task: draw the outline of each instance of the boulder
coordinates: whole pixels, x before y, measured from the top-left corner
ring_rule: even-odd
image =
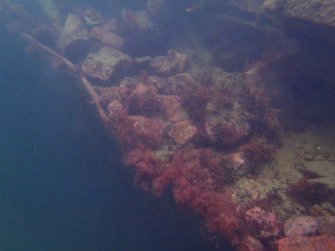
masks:
[[[284,227],[285,236],[289,237],[302,236],[315,236],[320,234],[325,235],[335,235],[335,216],[311,217],[313,216],[298,216],[290,218],[285,222]]]
[[[324,201],[319,204],[314,204],[314,205],[310,207],[308,211],[310,215],[317,216],[330,216],[335,215],[335,208],[330,202]]]
[[[314,217],[306,216],[300,216],[296,217],[290,218],[285,222],[284,227],[285,236],[291,237],[296,236],[310,236],[315,235],[318,231],[317,221]]]
[[[321,186],[333,191],[335,191],[335,176],[331,176],[333,177],[326,177],[310,179],[308,181],[309,184],[313,186]]]
[[[168,96],[162,96],[160,97],[162,102],[165,113],[165,115],[166,119],[170,122],[176,122],[181,120],[187,117],[186,113],[183,109],[180,102],[180,98],[178,96],[170,95]]]
[[[233,153],[228,155],[228,161],[230,168],[234,174],[234,175],[238,176],[242,176],[249,172],[250,171],[250,167],[247,164],[247,162],[244,156],[243,152],[235,152]]]
[[[318,177],[307,180],[308,184],[309,184],[317,189],[322,193],[324,193],[323,189],[327,189],[329,191],[334,192],[335,190],[335,163],[325,160],[321,161],[314,161],[306,162],[304,165],[306,171]]]
[[[335,163],[325,160],[321,160],[323,161],[315,161],[305,162],[304,166],[307,172],[312,173],[320,177],[334,177],[335,175]]]
[[[136,64],[139,69],[145,69],[150,68],[150,65],[152,61],[152,58],[149,56],[141,56],[143,57],[138,57],[134,58],[134,60]]]
[[[205,129],[208,137],[211,143],[226,146],[224,147],[239,145],[251,132],[249,124],[245,121],[227,121],[220,118],[209,116],[206,120],[205,125]]]
[[[102,44],[109,46],[111,48],[118,49],[118,50],[122,48],[124,42],[123,38],[110,31],[106,28],[102,27],[94,27],[90,32],[91,36],[95,39],[99,40]]]
[[[160,98],[157,94],[157,89],[153,84],[140,82],[134,86],[131,91],[130,89],[130,94],[124,99],[124,103],[125,103],[128,110],[129,114],[134,115],[140,115],[148,117],[156,117],[161,115],[163,109],[163,105]]]
[[[333,27],[335,32],[335,1],[331,0],[287,0],[284,6],[284,15],[287,17],[315,24],[318,24],[330,27]]]
[[[99,80],[106,81],[110,79],[114,75],[124,68],[129,66],[132,63],[132,59],[127,55],[117,50],[113,49],[109,47],[101,47],[98,51],[90,53],[86,58],[84,62],[82,63],[81,68],[83,72],[86,76],[94,78]]]
[[[81,16],[77,14],[71,13],[67,16],[64,27],[60,35],[60,37],[58,41],[58,47],[63,50],[70,46],[74,43],[80,41],[85,41],[89,39],[89,33],[85,25],[85,23]]]
[[[127,110],[125,109],[121,103],[117,100],[113,100],[112,102],[108,104],[107,109],[109,118],[113,120],[116,120],[121,119],[127,116],[128,114]]]
[[[265,251],[265,249],[261,242],[254,238],[250,236],[247,236],[242,239],[242,240],[238,245],[239,250],[246,251]]]
[[[276,215],[271,212],[265,210],[258,207],[254,207],[246,212],[244,216],[245,219],[248,227],[251,231],[257,231],[253,234],[255,234],[261,238],[265,238],[276,237],[280,234],[282,224],[281,224],[280,220]]]
[[[334,251],[335,249],[335,237],[331,236],[321,235],[322,236],[312,237],[286,237],[279,240],[278,249],[278,251],[330,251]]]
[[[184,54],[179,53],[173,50],[169,50],[166,56],[159,56],[154,58],[151,64],[151,66],[158,74],[163,75],[170,75],[179,73],[183,72],[186,68],[187,64],[187,56]]]
[[[335,216],[326,216],[322,217],[317,217],[316,219],[318,226],[318,232],[321,234],[327,235],[331,235],[335,236]]]
[[[162,85],[159,87],[160,92],[166,95],[175,95],[180,96],[184,93],[187,92],[192,89],[192,88],[195,84],[195,81],[192,76],[188,73],[180,73],[175,75],[168,78],[166,82]]]
[[[175,123],[172,127],[169,132],[169,136],[179,145],[182,145],[187,143],[196,135],[198,131],[197,127],[194,126],[191,121],[187,120],[183,120],[185,121],[180,121]]]
[[[138,147],[145,146],[152,148],[158,148],[162,142],[163,134],[163,126],[162,122],[158,119],[153,119],[142,116],[128,116],[119,126],[121,131],[119,135],[121,142],[129,146],[134,146]]]
[[[147,30],[153,27],[153,24],[148,15],[145,11],[136,11],[136,12],[129,10],[122,10],[122,15],[125,26],[129,29],[134,29],[142,31]]]

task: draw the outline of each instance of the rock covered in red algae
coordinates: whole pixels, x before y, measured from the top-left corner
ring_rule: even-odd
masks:
[[[160,97],[164,108],[166,119],[171,122],[176,122],[186,118],[187,117],[185,111],[184,111],[180,102],[180,98],[178,96],[170,95],[168,96],[162,96]]]
[[[302,236],[311,236],[320,234],[331,235],[335,235],[335,216],[314,217],[310,216],[298,216],[290,218],[285,222],[284,227],[284,232],[287,237]]]
[[[325,216],[323,217],[318,217],[316,218],[318,225],[318,231],[320,234],[331,235],[335,236],[335,216]]]
[[[166,56],[162,56],[156,57],[152,60],[151,66],[158,74],[165,75],[169,75],[183,72],[186,68],[187,64],[187,57],[185,54],[179,53],[173,50],[169,50]]]
[[[185,121],[180,121],[175,123],[170,130],[168,134],[178,145],[182,145],[187,143],[196,135],[198,131],[197,127],[194,126],[190,120],[183,120]]]
[[[90,32],[91,36],[96,39],[100,41],[105,45],[109,46],[110,48],[119,49],[117,50],[121,49],[124,43],[124,39],[109,30],[108,26],[105,26],[101,27],[94,27]]]
[[[265,251],[265,249],[263,245],[256,239],[250,236],[246,236],[239,244],[238,246],[240,251]]]
[[[123,102],[131,115],[142,115],[148,117],[161,117],[163,109],[163,105],[160,98],[157,94],[157,90],[155,86],[149,82],[147,83],[140,82],[131,87],[127,89],[129,93],[127,96],[123,95]],[[122,91],[127,91],[126,89]]]
[[[297,217],[290,218],[285,222],[284,227],[284,229],[285,235],[289,237],[298,236],[311,236],[316,234],[318,229],[317,222],[317,221],[314,217],[306,216],[299,216]]]
[[[286,237],[279,240],[278,251],[334,251],[335,249],[335,237],[331,236],[321,235],[322,236],[312,237]]]
[[[126,141],[127,145],[136,145],[134,146],[144,145],[153,148],[157,148],[161,145],[163,136],[163,123],[158,119],[153,119],[141,116],[128,116],[125,120],[121,125],[123,132],[121,136],[121,141],[124,140]]]
[[[130,65],[132,63],[132,59],[127,55],[117,50],[107,47],[101,47],[98,51],[90,53],[86,58],[84,62],[82,63],[81,68],[83,72],[86,76],[95,78],[104,81],[108,80],[119,70]]]
[[[161,92],[167,95],[180,95],[186,91],[191,89],[195,85],[195,81],[191,75],[192,74],[186,73],[180,73],[175,75],[168,78],[167,83],[163,84],[160,88]]]
[[[81,16],[77,14],[71,13],[67,16],[64,27],[61,33],[58,43],[58,47],[62,49],[66,49],[68,47],[73,43],[79,41],[88,40],[89,38],[89,33],[85,25],[85,23]]]
[[[324,201],[318,204],[314,204],[314,205],[310,207],[308,211],[309,211],[310,215],[317,216],[330,216],[335,215],[335,208],[330,202]]]
[[[250,127],[247,122],[243,123],[238,123],[233,121],[229,121],[221,120],[215,117],[208,117],[205,123],[205,129],[208,137],[211,142],[216,144],[220,144],[226,146],[230,146],[238,144],[244,140],[250,133]]]
[[[127,99],[131,92],[134,88],[136,85],[138,81],[134,78],[128,77],[124,77],[126,78],[122,79],[119,85],[119,94],[122,99]]]
[[[259,236],[261,238],[265,238],[274,237],[278,236],[282,228],[282,225],[279,218],[274,214],[271,212],[262,209],[258,207],[254,207],[246,212],[244,216],[245,219],[247,223],[248,228],[253,231],[257,231],[255,234]]]
[[[117,119],[126,117],[128,114],[128,112],[122,104],[117,100],[114,100],[110,103],[109,103],[107,107],[108,115],[111,119]]]
[[[242,176],[249,172],[250,168],[247,164],[247,162],[242,152],[236,152],[229,155],[228,156],[230,167],[235,175],[240,176]]]
[[[119,99],[119,88],[115,86],[110,86],[112,87],[96,87],[95,90],[96,90],[98,95],[99,95],[99,101],[102,106],[102,107],[107,108],[108,105],[114,100],[115,100]]]

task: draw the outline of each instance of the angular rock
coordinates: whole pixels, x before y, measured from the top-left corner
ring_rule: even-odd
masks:
[[[335,1],[331,0],[287,0],[284,6],[284,15],[288,17],[316,24],[319,24],[335,28]]]
[[[90,39],[89,38],[89,33],[85,25],[85,23],[81,16],[77,14],[71,13],[67,16],[64,27],[61,33],[58,43],[58,47],[64,50],[65,49],[75,42],[81,41]]]
[[[335,216],[327,216],[323,217],[318,217],[316,218],[318,226],[318,232],[321,234],[327,235],[331,235],[335,236]]]
[[[253,238],[254,237],[248,236],[244,238],[243,239],[239,244],[238,246],[239,250],[246,251],[265,251],[265,249],[263,245],[258,240]]]
[[[127,110],[125,109],[121,103],[117,100],[113,100],[107,107],[108,114],[109,118],[113,119],[114,120],[125,118],[128,114]]]
[[[120,22],[116,19],[111,19],[105,23],[102,27],[104,30],[117,34],[119,34],[120,30]]]
[[[236,152],[229,155],[228,154],[229,165],[234,174],[238,176],[242,176],[249,172],[250,171],[250,167],[248,165],[243,153],[241,152]]]
[[[148,118],[141,116],[129,116],[122,122],[124,123],[119,125],[122,131],[120,134],[120,140],[127,144],[129,146],[147,146],[153,148],[159,147],[162,141],[163,135],[163,126],[162,122],[158,119],[154,119]]]
[[[100,25],[104,22],[104,19],[100,12],[93,9],[87,8],[89,9],[81,10],[77,10],[76,13],[80,14],[85,22],[86,26],[89,28],[91,28],[95,26]]]
[[[163,109],[163,105],[160,98],[157,94],[157,89],[153,84],[149,83],[144,83],[140,82],[134,86],[129,95],[125,98],[124,102],[128,110],[130,115],[142,115],[148,117],[156,117],[161,115]]]
[[[282,2],[281,0],[265,0],[261,7],[259,9],[265,12],[272,13],[274,13],[279,10],[280,6],[281,6]]]
[[[170,95],[171,96],[162,96],[160,97],[164,108],[165,112],[166,119],[170,122],[176,122],[181,120],[187,118],[186,112],[183,109],[180,102],[180,98],[178,96],[174,96]]]
[[[223,121],[215,117],[209,117],[206,119],[205,126],[206,132],[209,139],[212,143],[227,146],[231,146],[236,145],[243,141],[251,132],[249,124],[246,122]]]
[[[196,135],[198,131],[197,127],[194,126],[191,121],[187,120],[183,120],[185,121],[180,121],[175,123],[172,127],[169,132],[169,136],[179,145],[182,145],[187,143]]]
[[[245,219],[247,223],[249,229],[257,232],[253,233],[257,235],[261,238],[265,238],[274,237],[278,236],[281,230],[282,225],[279,219],[276,215],[271,212],[262,209],[258,207],[254,207],[246,212],[244,216]]]
[[[124,42],[123,38],[110,31],[106,28],[102,27],[94,27],[90,32],[92,37],[100,41],[105,45],[109,46],[110,48],[119,49],[117,50],[121,49],[124,43]]]
[[[310,215],[317,216],[330,216],[335,215],[335,207],[329,202],[323,201],[325,202],[323,202],[319,204],[315,204],[311,207],[310,207],[308,211]]]
[[[121,70],[125,67],[127,67],[132,63],[132,59],[127,55],[117,50],[107,47],[101,47],[98,51],[91,53],[87,56],[85,61],[82,63],[81,68],[83,72],[86,76],[95,78],[99,80],[106,81],[108,80],[120,70]]]
[[[159,88],[161,92],[162,93],[166,95],[175,95],[179,96],[180,95],[186,91],[192,89],[192,86],[196,84],[192,76],[188,73],[180,73],[173,76],[169,77],[166,83],[165,83]]]
[[[129,10],[123,10],[122,12],[122,16],[125,23],[125,26],[132,29],[135,29],[143,31],[143,30],[147,30],[153,27],[153,24],[149,17],[145,11],[136,11],[136,12]]]
[[[310,179],[309,178],[308,183],[311,185],[320,185],[330,190],[331,190],[335,191],[335,176],[331,177],[326,177]]]
[[[142,69],[149,68],[150,65],[152,61],[152,58],[149,56],[142,56],[144,57],[140,57],[134,58],[134,60],[138,67],[140,67]]]
[[[187,56],[183,54],[177,52],[173,50],[169,50],[166,56],[162,56],[156,57],[152,60],[151,66],[158,74],[165,75],[170,75],[179,73],[183,72],[186,68],[187,64]]]
[[[305,162],[304,166],[307,172],[315,174],[319,176],[320,177],[334,177],[335,175],[335,163],[328,161],[325,160],[321,161],[315,161]]]
[[[119,87],[119,94],[122,99],[127,99],[130,94],[135,87],[138,82],[137,79],[129,77],[126,77],[120,82]]]
[[[335,249],[335,237],[331,236],[321,235],[322,236],[312,237],[286,237],[279,240],[278,251],[334,251]]]
[[[318,231],[318,228],[317,221],[314,217],[306,216],[299,216],[297,217],[290,218],[285,222],[284,227],[284,229],[285,235],[289,237],[300,236],[309,236],[316,235]]]

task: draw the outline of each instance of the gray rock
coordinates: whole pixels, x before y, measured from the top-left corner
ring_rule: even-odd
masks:
[[[304,165],[307,172],[313,173],[321,177],[334,177],[335,175],[335,164],[334,162],[326,161],[312,161],[310,162],[306,162]]]
[[[85,23],[81,16],[77,14],[71,13],[67,16],[64,27],[61,33],[60,37],[58,41],[58,47],[62,49],[66,49],[68,47],[73,43],[77,41],[88,40],[89,38],[89,33],[85,25]]]
[[[186,68],[187,64],[187,57],[185,54],[179,53],[173,50],[169,50],[166,56],[161,56],[155,57],[151,63],[151,67],[159,74],[164,75],[170,75],[183,72]]]
[[[335,190],[335,176],[331,176],[333,177],[326,177],[310,179],[308,181],[309,184],[314,185],[320,185],[324,186],[329,189],[331,190]]]
[[[132,59],[127,55],[117,50],[107,47],[102,47],[97,51],[89,54],[86,59],[83,63],[81,67],[82,71],[86,76],[95,78],[99,80],[106,81],[108,80],[115,74],[123,68],[128,66],[132,63]]]
[[[104,44],[112,48],[117,49],[121,49],[124,43],[124,42],[123,38],[112,32],[107,29],[109,28],[105,26],[103,27],[96,27],[92,29],[90,33],[92,37],[100,41]]]
[[[285,236],[291,237],[296,236],[311,236],[316,234],[318,230],[318,226],[317,221],[315,218],[308,216],[300,216],[296,217],[290,218],[285,222],[284,227]]]
[[[318,230],[320,234],[330,235],[334,235],[335,237],[335,216],[327,216],[323,217],[318,217],[317,220],[318,226]]]
[[[276,215],[271,212],[262,209],[258,207],[253,207],[255,208],[250,209],[245,213],[244,217],[246,221],[247,227],[254,230],[258,229],[257,230],[258,233],[256,233],[259,237],[264,238],[274,237],[279,235],[282,228],[282,224],[280,220]]]
[[[284,16],[305,21],[316,24],[324,25],[329,27],[333,27],[335,29],[335,0],[287,0],[284,6]]]

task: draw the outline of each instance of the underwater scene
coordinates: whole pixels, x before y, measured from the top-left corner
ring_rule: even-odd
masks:
[[[335,0],[123,0],[0,0],[0,250],[7,251],[292,251],[335,251]]]

